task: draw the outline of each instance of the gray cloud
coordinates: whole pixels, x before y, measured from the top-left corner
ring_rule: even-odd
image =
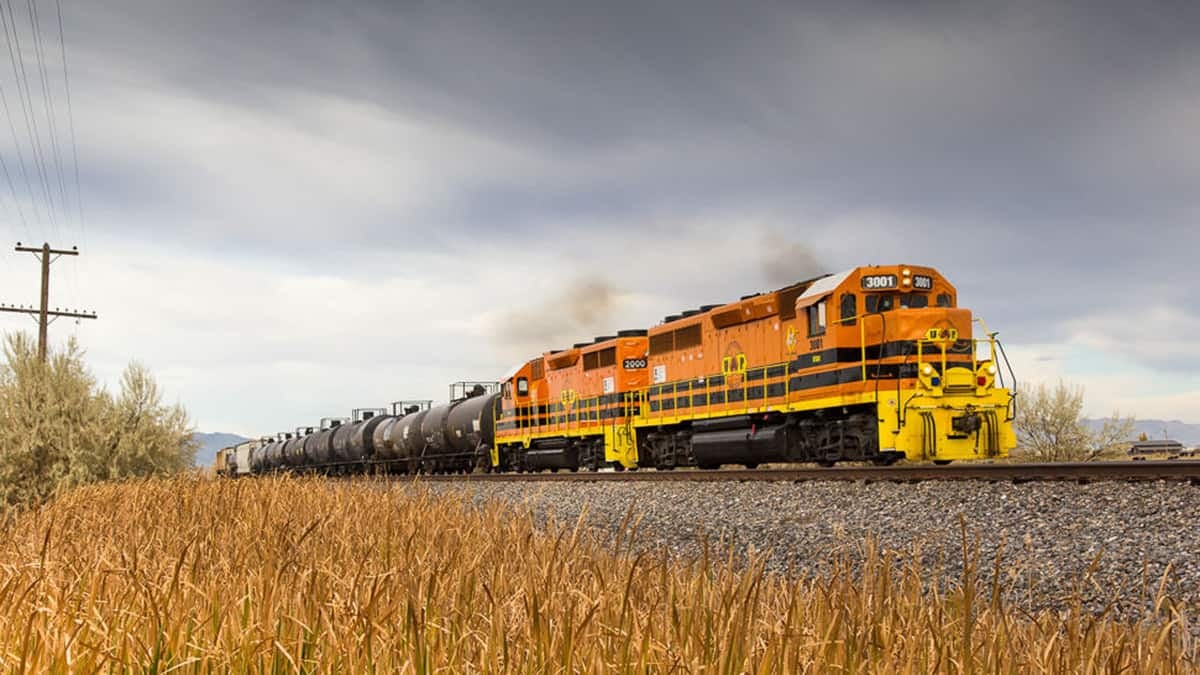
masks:
[[[274,273],[347,280],[357,289],[420,281],[470,303],[423,310],[439,327],[387,353],[396,370],[458,330],[482,343],[497,326],[509,347],[538,351],[623,327],[652,323],[665,314],[855,265],[897,261],[935,265],[959,286],[960,297],[1012,343],[1059,343],[1115,322],[1113,309],[1152,303],[1179,313],[1179,326],[1200,318],[1200,300],[1182,278],[1198,249],[1200,119],[1200,8],[1193,3],[1009,3],[1005,5],[847,2],[823,7],[779,2],[479,3],[164,2],[116,0],[65,7],[89,226],[98,240],[151,242],[165,256],[206,256],[264,271],[247,283],[261,284]],[[367,336],[330,331],[301,344],[280,335],[214,341],[244,364],[267,352],[297,363],[322,362],[334,342],[365,352],[387,350],[389,331]],[[520,314],[546,315],[557,279],[608,279],[622,300],[593,320],[546,324]],[[299,290],[245,289],[248,303],[304,305]],[[562,264],[530,294],[528,279],[548,260]],[[1112,351],[1129,335],[1116,329],[1090,343]],[[1127,357],[1163,369],[1164,361],[1140,350]],[[407,326],[401,303],[380,319]],[[548,332],[544,345],[518,327],[536,325]],[[278,315],[289,337],[302,330]]]
[[[103,13],[94,50],[162,84],[290,118],[288,91],[299,90],[372,102],[386,110],[498,137],[556,164],[533,190],[526,175],[489,172],[457,184],[433,213],[470,228],[486,205],[500,202],[496,220],[515,226],[530,213],[617,212],[684,200],[690,204],[766,201],[785,207],[798,202],[838,212],[852,203],[934,216],[1020,222],[1050,218],[1077,226],[1098,217],[1170,213],[1191,200],[1163,190],[1195,177],[1195,166],[1171,166],[1177,149],[1146,142],[1189,120],[1186,114],[1152,120],[1131,101],[1157,97],[1165,108],[1189,109],[1188,85],[1195,84],[1195,51],[1189,47],[1194,10],[1179,16],[1116,5],[1103,12],[1032,3],[1002,12],[980,9],[905,9],[863,3],[821,13],[765,3],[733,10],[723,3],[607,5],[592,9],[550,2],[525,6],[527,10],[446,3],[347,7],[285,3],[292,11],[206,3],[203,12],[136,2],[128,11]],[[1148,180],[1138,165],[1181,172]],[[602,170],[625,159],[636,169],[613,175]]]

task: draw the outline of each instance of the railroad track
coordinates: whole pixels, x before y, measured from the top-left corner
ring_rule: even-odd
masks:
[[[432,481],[485,482],[496,481],[573,481],[594,482],[617,481],[754,481],[777,482],[834,481],[896,482],[949,481],[1023,482],[1052,481],[1096,482],[1101,481],[1162,481],[1185,482],[1200,486],[1200,461],[1124,461],[1120,462],[995,464],[968,463],[943,466],[916,464],[885,467],[869,466],[842,466],[827,468],[813,467],[753,470],[739,469],[707,471],[688,469],[669,471],[644,470],[638,471],[622,471],[494,474],[478,473],[459,475],[422,475],[419,480]]]

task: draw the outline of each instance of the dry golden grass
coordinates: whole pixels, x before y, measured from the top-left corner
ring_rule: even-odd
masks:
[[[0,670],[11,672],[147,670],[154,672],[294,671],[321,672],[826,672],[1169,672],[1196,669],[1196,649],[1163,599],[1163,618],[1131,624],[1074,613],[1028,617],[1002,604],[998,588],[978,586],[972,573],[952,592],[938,594],[918,568],[896,573],[887,561],[874,555],[858,576],[847,565],[828,580],[788,580],[723,561],[682,562],[628,548],[580,527],[537,528],[528,513],[494,504],[480,510],[453,497],[384,490],[378,485],[291,479],[220,481],[177,479],[81,488],[6,521],[0,541]]]

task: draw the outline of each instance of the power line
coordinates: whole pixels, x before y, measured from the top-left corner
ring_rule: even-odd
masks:
[[[66,212],[69,207],[58,139],[57,118],[49,81],[41,32],[40,18],[37,8],[37,0],[27,0],[32,31],[34,39],[34,50],[43,92],[43,107],[46,114],[53,158],[58,181],[63,220],[65,225]]]
[[[17,133],[4,87],[0,84],[0,99],[9,125],[17,155],[19,167],[29,194],[34,213],[34,217],[40,219],[34,190],[27,171],[19,137]],[[13,187],[14,199],[20,202],[15,189],[10,181],[10,187]],[[0,20],[4,17],[3,8],[0,6]],[[7,33],[7,23],[5,19],[4,23]]]
[[[59,192],[59,200],[58,227],[54,236],[61,237],[64,231],[70,229],[70,205],[62,159],[61,145],[59,141],[58,116],[50,80],[42,31],[38,0],[26,0],[33,39],[35,60],[42,91],[42,107],[46,116],[53,163],[53,176],[57,181],[51,180],[51,192],[56,181]],[[68,271],[67,279],[68,293],[73,301],[77,301],[79,286],[77,271],[72,266]],[[46,161],[48,174],[50,162]]]
[[[38,84],[29,83],[27,53],[22,48],[21,31],[12,0],[0,0],[0,17],[26,133],[20,133],[4,86],[0,86],[0,104],[7,119],[18,167],[12,167],[9,159],[0,155],[0,168],[13,199],[22,230],[28,235],[36,236],[29,228],[61,232],[60,228],[69,227],[77,214],[80,237],[84,235],[84,224],[78,149],[68,62],[65,43],[65,23],[60,0],[55,0],[53,24],[57,23],[64,91],[67,103],[67,125],[70,135],[72,165],[66,166],[59,114],[62,108],[56,98],[48,46],[42,30],[40,0],[24,0],[32,36],[31,46]],[[46,326],[57,317],[94,318],[93,314],[48,308],[49,265],[61,255],[78,255],[74,246],[70,251],[50,249],[48,243],[40,248],[22,247],[18,242],[18,250],[35,254],[43,263],[43,304],[36,312],[31,308],[3,306],[0,311],[36,314],[40,325],[41,350],[44,355]],[[77,266],[69,266],[59,296],[65,290],[74,305],[80,287]],[[33,169],[27,167],[22,138],[28,143]],[[42,98],[40,106],[34,97],[33,88],[39,85]],[[71,209],[71,181],[75,191],[75,208]],[[18,190],[17,168],[26,191]],[[26,217],[25,206],[29,207],[33,217]],[[44,129],[48,138],[41,138]],[[38,119],[44,113],[44,122]],[[40,221],[41,227],[32,224]]]
[[[11,0],[5,0],[4,4],[9,17],[3,22],[18,91],[21,101],[27,129],[30,133],[35,165],[39,175],[46,200],[48,219],[53,228],[56,224],[54,204],[49,185],[37,122],[20,43],[19,34],[14,13],[12,7]],[[10,23],[12,29],[9,33]]]
[[[0,7],[0,21],[3,25],[17,92],[29,138],[31,158],[34,164],[35,179],[40,179],[40,185],[46,198],[49,198],[48,185],[41,159],[40,138],[36,131],[35,119],[31,115],[32,103],[28,94],[28,83],[24,73],[23,55],[21,53],[18,31],[10,0],[5,0],[4,5]],[[26,176],[31,200],[37,210],[37,191]],[[52,204],[47,203],[47,220],[53,220]],[[41,216],[37,215],[40,221]]]
[[[2,167],[4,175],[11,191],[14,205],[17,211],[22,230],[26,234],[28,234],[28,225],[21,207],[19,198],[6,161],[4,160],[2,152],[0,154],[0,167]]]
[[[67,107],[74,176],[79,224],[81,231],[81,237],[86,228],[83,214],[82,195],[80,184],[78,154],[76,140],[68,64],[65,46],[64,27],[61,5],[61,0],[55,0],[56,7],[63,72],[65,95]]]
[[[95,319],[99,317],[93,312],[70,310],[63,310],[57,307],[51,311],[49,307],[49,279],[50,265],[62,255],[79,256],[76,246],[66,250],[53,249],[47,242],[40,247],[25,247],[18,242],[15,251],[33,253],[41,262],[41,291],[40,306],[36,309],[26,306],[0,305],[0,312],[22,313],[37,317],[39,328],[39,358],[43,363],[47,361],[48,326],[54,320],[60,317],[69,317],[79,319]]]
[[[28,223],[25,217],[13,178],[2,153],[0,153],[0,166],[3,170],[4,175],[11,192],[14,205],[16,209],[23,233],[28,236],[29,232]],[[20,146],[16,134],[15,128],[12,124],[11,116],[4,88],[0,84],[0,101],[3,101],[3,107],[9,122],[21,169],[24,173],[24,161],[20,151]],[[28,178],[26,174],[26,182],[28,187]]]
[[[65,33],[63,15],[61,5],[61,0],[55,0],[55,7],[56,13],[64,89],[67,111],[67,122],[70,144],[76,207],[77,223],[79,230],[80,245],[87,247],[88,243],[82,198],[82,193],[79,169],[78,150],[74,121],[72,96],[67,54],[65,44]],[[90,265],[90,258],[80,266],[73,266],[72,271],[74,276],[77,292],[79,285],[78,277],[81,273],[85,273]]]

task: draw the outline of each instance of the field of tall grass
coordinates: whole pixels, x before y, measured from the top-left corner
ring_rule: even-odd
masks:
[[[280,478],[241,481],[165,479],[77,488],[34,510],[9,514],[0,529],[0,670],[6,672],[91,671],[214,672],[254,670],[324,672],[666,672],[783,673],[809,671],[890,672],[1174,672],[1198,669],[1197,651],[1179,613],[1162,597],[1158,617],[1128,623],[1075,611],[1028,615],[1003,603],[1001,589],[980,583],[974,567],[949,592],[935,589],[926,571],[912,567],[897,571],[886,556],[872,554],[860,570],[843,563],[829,579],[792,579],[766,574],[752,559],[748,568],[723,555],[681,561],[573,524],[538,526],[522,508],[491,504],[478,508],[466,500],[373,484]]]

